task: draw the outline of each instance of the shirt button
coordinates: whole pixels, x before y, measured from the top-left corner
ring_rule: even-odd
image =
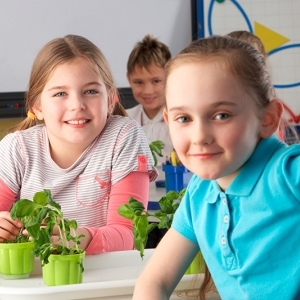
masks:
[[[222,201],[222,202],[225,206],[226,202],[226,198],[223,198]]]
[[[228,219],[229,219],[227,215],[223,217],[225,218],[223,219],[225,223],[228,223]]]
[[[225,245],[226,244],[226,240],[225,237],[222,237],[221,241],[222,245]]]

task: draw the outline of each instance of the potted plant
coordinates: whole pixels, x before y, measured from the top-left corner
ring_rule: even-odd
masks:
[[[19,233],[13,241],[9,241],[7,240],[0,244],[0,273],[4,279],[17,279],[28,278],[34,267],[33,243],[29,239],[27,235],[22,234],[23,228],[22,228]]]
[[[160,229],[170,229],[173,219],[175,213],[180,204],[181,200],[185,194],[186,188],[183,188],[180,192],[170,191],[158,201],[160,209],[156,210],[151,213],[146,210],[141,202],[133,198],[129,198],[128,204],[124,204],[119,207],[118,211],[120,215],[128,219],[132,220],[133,224],[134,244],[135,247],[140,253],[141,258],[143,258],[145,246],[147,242],[149,234],[153,229],[157,227]],[[186,274],[191,274],[200,273],[204,272],[205,263],[200,252],[199,252],[186,272]],[[149,217],[152,217],[158,221],[156,222],[149,222]]]
[[[46,285],[57,285],[82,283],[82,274],[84,270],[83,266],[85,251],[79,248],[80,240],[84,235],[76,236],[75,231],[77,228],[77,222],[74,220],[69,220],[64,218],[60,205],[53,200],[51,194],[50,190],[46,190],[35,193],[33,200],[25,199],[18,200],[13,206],[11,210],[11,215],[12,219],[20,219],[27,231],[29,236],[32,238],[33,250],[34,255],[41,260],[43,273],[43,280]],[[55,225],[59,232],[58,244],[51,243],[51,239]]]

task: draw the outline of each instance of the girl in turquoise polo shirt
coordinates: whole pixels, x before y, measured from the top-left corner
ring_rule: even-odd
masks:
[[[194,175],[190,182],[183,200],[177,211],[171,228],[161,241],[137,282],[133,299],[168,299],[195,255],[200,249],[208,267],[198,295],[202,300],[211,286],[211,277],[222,300],[251,300],[300,299],[300,171],[300,145],[288,146],[277,138],[275,134],[282,115],[282,105],[276,98],[264,57],[255,48],[244,42],[228,37],[215,36],[194,41],[167,64],[166,98],[167,106],[164,112],[165,119],[168,124],[173,144],[180,160]]]

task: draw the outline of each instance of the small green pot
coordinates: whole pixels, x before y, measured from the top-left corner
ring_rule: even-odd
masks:
[[[34,268],[34,263],[33,246],[32,242],[26,242],[24,243],[0,243],[0,272],[4,279],[17,279],[28,278],[30,274]]]
[[[80,254],[64,255],[56,255],[52,254],[49,258],[49,263],[44,265],[42,268],[43,276],[43,280],[45,284],[49,286],[53,286],[73,284],[77,284],[82,283],[83,267],[84,262],[85,252]]]
[[[203,258],[202,253],[199,251],[192,262],[189,267],[186,271],[185,274],[195,274],[204,273],[205,269],[205,262]]]

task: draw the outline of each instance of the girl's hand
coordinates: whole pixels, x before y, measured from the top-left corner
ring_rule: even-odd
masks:
[[[14,240],[19,233],[19,232],[22,227],[22,223],[18,220],[12,220],[10,216],[10,212],[6,211],[1,211],[0,214],[0,243],[5,242],[3,241],[7,240],[11,241]]]
[[[92,237],[90,233],[87,229],[83,228],[77,228],[76,233],[76,235],[84,234],[84,237],[80,239],[80,243],[79,248],[85,250],[88,246],[92,239]],[[53,234],[51,239],[51,243],[56,244],[62,244],[61,240],[59,240],[59,231],[58,226],[55,226],[53,230]],[[74,245],[74,244],[71,240],[69,243],[72,248]],[[71,235],[75,235],[72,232],[71,230]]]

